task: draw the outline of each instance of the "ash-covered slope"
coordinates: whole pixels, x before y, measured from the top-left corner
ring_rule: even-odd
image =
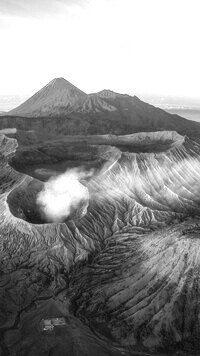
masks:
[[[200,123],[190,121],[176,115],[172,115],[162,110],[144,102],[135,96],[115,93],[109,90],[105,90],[92,94],[86,94],[74,86],[63,78],[56,78],[29,99],[19,106],[0,118],[0,128],[9,127],[15,127],[22,130],[34,130],[39,135],[46,137],[60,134],[64,135],[105,134],[110,133],[120,135],[143,131],[171,130],[176,131],[181,134],[195,135],[196,136],[200,135]]]
[[[103,138],[105,144],[100,146],[95,155],[103,155],[108,161],[86,184],[90,194],[90,202],[86,213],[80,220],[72,219],[64,223],[34,224],[29,222],[30,213],[35,209],[35,196],[37,191],[41,189],[44,183],[15,171],[7,163],[7,153],[12,154],[16,148],[17,141],[2,136],[0,141],[2,154],[0,175],[1,181],[0,212],[1,251],[0,308],[1,333],[0,346],[3,354],[38,356],[51,354],[57,356],[66,353],[73,355],[101,356],[105,355],[137,355],[137,351],[152,350],[154,356],[160,350],[186,350],[190,356],[199,351],[199,335],[200,261],[199,256],[200,242],[199,238],[200,226],[200,147],[198,143],[175,133],[134,134],[128,137],[114,137],[114,142],[127,140],[130,145],[153,142],[153,148],[156,140],[164,145],[167,139],[168,150],[155,153],[153,149],[143,153],[123,152],[109,145],[109,135]],[[64,316],[67,323],[65,327],[45,335],[40,328],[40,319]],[[56,151],[47,145],[45,155]],[[93,141],[88,141],[88,145],[94,145]]]
[[[84,92],[79,89],[63,78],[55,78],[44,87],[18,107],[10,111],[9,114],[13,115],[22,116],[30,116],[32,117],[57,115],[63,107],[68,113],[75,103],[87,96]]]
[[[115,111],[118,109],[116,107],[109,104],[105,99],[113,98],[117,98],[119,94],[109,91],[105,90],[99,93],[93,94],[88,95],[79,89],[63,78],[55,78],[44,87],[18,107],[12,110],[8,114],[10,115],[26,117],[46,117],[53,116],[66,115],[72,113],[81,113],[83,114],[90,113],[94,114],[100,112],[111,111]]]

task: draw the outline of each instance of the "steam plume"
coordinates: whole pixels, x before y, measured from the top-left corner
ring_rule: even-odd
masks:
[[[87,203],[89,199],[89,194],[88,189],[79,181],[85,179],[91,176],[93,172],[92,171],[88,172],[81,171],[80,169],[71,169],[60,175],[51,179],[45,183],[44,188],[38,195],[37,200],[37,204],[40,206],[48,221],[53,221],[55,222],[62,221],[66,218],[82,203]]]

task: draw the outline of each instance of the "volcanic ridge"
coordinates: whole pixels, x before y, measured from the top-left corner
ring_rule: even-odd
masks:
[[[62,78],[56,78],[49,83],[21,105],[0,117],[0,129],[16,127],[14,128],[24,131],[30,136],[27,132],[31,131],[33,137],[35,131],[34,140],[52,138],[53,135],[80,135],[113,134],[119,135],[130,134],[135,132],[160,131],[167,130],[176,131],[183,135],[196,136],[200,136],[200,125],[196,122],[189,121],[177,115],[173,115],[153,106],[141,101],[138,97],[125,94],[116,93],[110,90],[103,90],[99,92],[91,94],[86,94],[68,81]]]

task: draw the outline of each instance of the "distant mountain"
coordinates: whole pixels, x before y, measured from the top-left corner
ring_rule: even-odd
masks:
[[[104,90],[98,93],[88,95],[63,78],[55,78],[49,83],[25,102],[9,112],[10,115],[16,115],[28,117],[40,117],[59,116],[65,114],[76,113],[94,113],[108,111],[116,111],[117,108],[108,103],[105,99],[113,99],[120,95],[109,90]]]
[[[181,134],[194,135],[200,136],[200,123],[189,121],[177,115],[172,115],[161,109],[141,101],[138,97],[125,94],[116,93],[110,90],[103,90],[97,93],[89,94],[85,93],[63,78],[56,78],[22,104],[16,108],[7,113],[5,120],[0,122],[0,128],[9,127],[15,127],[24,130],[33,130],[39,133],[36,135],[59,135],[57,134],[71,135],[105,134],[109,133],[118,135],[144,131],[158,131],[169,130],[176,131]],[[46,119],[45,123],[42,119]]]
[[[70,111],[74,104],[78,102],[83,98],[87,97],[87,94],[80,90],[69,82],[63,78],[55,78],[49,83],[39,91],[30,98],[16,108],[10,111],[9,114],[13,115],[28,116],[34,117],[55,115],[59,114],[61,108],[65,108],[66,112]]]

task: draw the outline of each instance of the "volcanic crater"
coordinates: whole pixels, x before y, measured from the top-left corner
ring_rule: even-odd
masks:
[[[81,137],[75,137],[73,142],[71,138],[62,142],[49,142],[45,145],[33,148],[33,149],[23,147],[22,149],[18,148],[16,155],[11,159],[10,164],[16,169],[37,179],[25,179],[23,184],[11,191],[7,197],[7,201],[11,212],[14,216],[34,224],[47,224],[45,223],[55,222],[45,215],[41,205],[37,202],[39,193],[45,188],[45,181],[61,174],[70,169],[80,167],[81,170],[88,171],[92,170],[92,177],[103,174],[111,168],[116,161],[115,158],[119,159],[123,152],[138,153],[156,153],[163,152],[182,145],[185,138],[175,132],[157,132],[155,133],[142,133],[123,136],[106,135],[102,136],[98,136],[95,140],[93,136],[89,136],[81,143]],[[83,205],[86,209],[87,204],[82,201],[72,212],[67,220],[70,220],[75,217],[79,218],[83,216]],[[84,180],[83,184],[88,185],[90,179]],[[99,144],[94,145],[95,141]]]
[[[137,351],[158,353],[175,351],[178,344],[185,353],[189,349],[191,354],[199,349],[199,290],[200,262],[199,258],[200,196],[200,145],[197,141],[172,131],[115,136],[111,135],[86,136],[83,144],[77,143],[81,137],[71,137],[35,144],[33,148],[19,144],[17,149],[17,140],[1,135],[1,198],[0,202],[2,239],[1,244],[1,269],[5,276],[2,283],[6,285],[1,296],[1,324],[3,331],[1,346],[3,352],[11,351],[17,355],[26,354],[27,348],[30,356],[35,356],[39,350],[45,354],[62,355],[66,352],[73,356],[75,347],[78,355],[82,355],[80,344],[84,343],[84,355],[137,355]],[[63,223],[48,223],[36,202],[38,193],[42,191],[47,180],[84,161],[89,165],[83,169],[93,172],[84,182],[89,192],[90,200],[86,210],[77,217],[76,212]],[[38,327],[42,318],[47,319],[53,317],[65,317],[67,321],[64,329],[56,329],[53,336],[49,335],[48,340]]]

